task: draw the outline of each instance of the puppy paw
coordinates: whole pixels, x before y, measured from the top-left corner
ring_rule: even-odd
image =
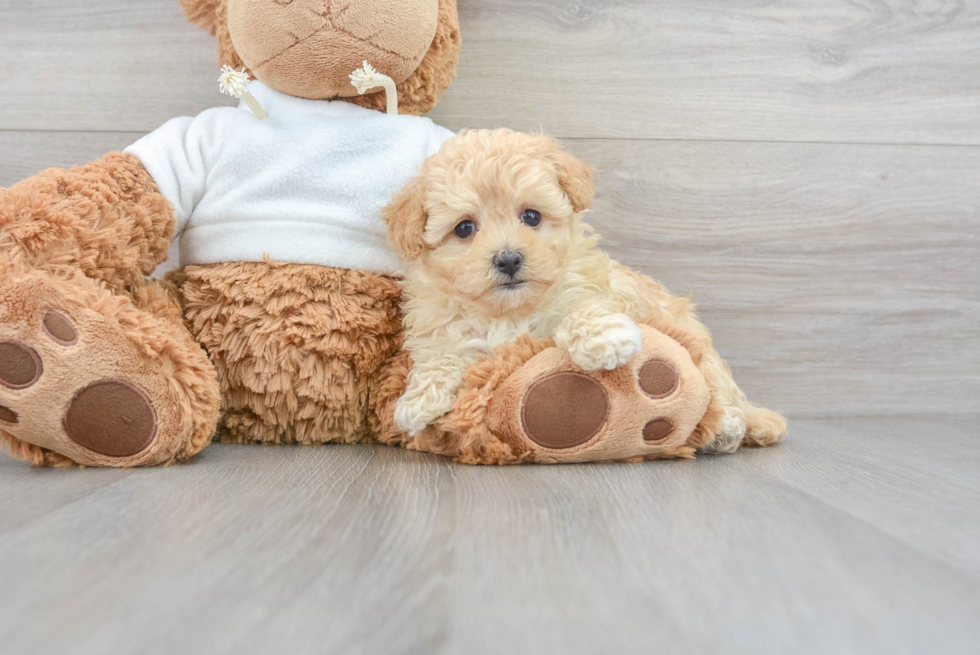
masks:
[[[598,315],[593,314],[567,321],[560,327],[555,337],[556,344],[568,353],[576,365],[587,371],[613,370],[630,362],[642,349],[642,333],[636,324],[625,314],[612,314]]]
[[[397,401],[394,416],[395,423],[401,429],[413,436],[424,430],[438,418],[451,410],[456,398],[454,394],[441,393],[436,389],[430,389],[423,393],[412,395],[406,394]]]
[[[736,451],[740,446],[746,434],[746,416],[742,410],[733,406],[727,406],[720,422],[718,430],[714,440],[701,449],[701,452],[726,454]]]

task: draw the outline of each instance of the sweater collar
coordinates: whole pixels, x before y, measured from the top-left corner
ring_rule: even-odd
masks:
[[[323,116],[342,117],[372,116],[384,113],[340,100],[316,100],[297,97],[282,93],[255,79],[249,83],[248,90],[262,106],[270,116],[274,116],[278,113],[283,115],[314,114]],[[245,103],[241,102],[239,107],[250,111]]]

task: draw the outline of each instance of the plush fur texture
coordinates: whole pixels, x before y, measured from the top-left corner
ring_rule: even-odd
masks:
[[[185,315],[197,340],[206,348],[221,380],[222,415],[221,438],[226,442],[296,443],[353,442],[373,439],[368,417],[371,387],[379,382],[380,369],[401,347],[398,302],[401,288],[393,278],[352,270],[310,265],[270,263],[234,263],[188,267],[171,277],[183,290]]]
[[[117,292],[142,285],[145,276],[164,260],[176,223],[172,209],[138,159],[122,153],[109,153],[103,159],[69,169],[49,169],[0,191],[0,257],[25,267],[53,271],[63,267],[76,269]]]
[[[695,318],[691,301],[672,296],[660,284],[613,263],[595,247],[596,239],[579,215],[590,206],[594,189],[590,170],[562,150],[554,139],[503,130],[466,132],[446,143],[383,212],[392,244],[410,264],[405,285],[405,346],[414,359],[406,391],[395,409],[395,423],[411,432],[420,432],[452,408],[464,383],[465,368],[492,354],[495,348],[526,333],[539,338],[553,338],[584,371],[612,370],[632,360],[642,347],[636,321],[665,320],[691,336],[691,345],[699,355],[699,368],[725,413],[718,451],[738,446],[744,436],[749,443],[763,445],[777,441],[785,434],[785,421],[775,413],[753,407],[736,385],[725,362],[712,347],[709,331]],[[495,263],[504,252],[518,252],[524,262],[515,275],[504,275]],[[474,233],[461,239],[453,229],[463,221],[475,223]],[[521,215],[530,208],[539,213],[540,225],[526,225]]]
[[[164,260],[176,221],[171,207],[136,157],[112,152],[102,159],[73,169],[50,169],[0,192],[0,337],[23,343],[38,352],[46,370],[36,384],[22,391],[0,391],[0,403],[20,413],[20,422],[1,433],[11,453],[37,464],[64,466],[73,463],[100,466],[130,466],[167,464],[186,460],[211,441],[218,415],[218,389],[216,375],[204,352],[187,331],[175,287],[143,278]],[[159,420],[156,439],[148,449],[132,457],[111,458],[75,445],[60,428],[60,413],[50,409],[64,406],[77,390],[101,379],[119,379],[136,385],[149,395]],[[81,334],[79,344],[65,350],[53,343],[42,332],[41,315],[55,308],[75,324]]]
[[[407,78],[397,84],[400,113],[420,115],[431,110],[454,77],[461,41],[455,0],[438,0],[438,12],[435,33],[421,62]],[[180,0],[188,20],[217,37],[219,65],[230,65],[238,70],[249,67],[236,50],[229,24],[228,0]],[[267,79],[260,70],[251,72],[281,91],[305,97],[330,98],[335,96],[322,90],[308,89],[309,79],[336,77],[336,71],[316,70],[323,68],[310,51],[305,61],[292,62],[289,68]],[[384,111],[386,101],[383,92],[375,91],[362,96],[335,95],[340,98],[368,108]],[[372,37],[374,44],[357,53],[355,66],[348,73],[360,65],[362,59],[367,58],[385,44],[377,41],[378,37]],[[303,75],[294,83],[281,77],[293,69]],[[258,0],[271,5],[283,5],[272,0]],[[399,35],[398,30],[389,30],[392,39]],[[280,88],[276,83],[285,84],[287,88]],[[368,4],[362,2],[366,9],[371,9]]]
[[[37,351],[59,375],[45,375],[29,390],[34,402],[25,405],[26,391],[1,392],[6,417],[14,409],[19,419],[0,435],[12,453],[40,465],[132,466],[183,461],[204,446],[215,432],[219,408],[217,373],[194,336],[211,348],[226,391],[223,434],[227,440],[316,442],[371,439],[371,387],[380,386],[379,369],[400,347],[399,288],[391,278],[322,267],[235,263],[181,271],[166,285],[143,279],[165,258],[176,223],[173,210],[139,160],[130,155],[111,153],[103,159],[71,170],[49,170],[0,192],[0,260],[6,312],[1,333]],[[58,430],[59,411],[95,374],[131,383],[148,396],[158,419],[156,440],[137,456],[119,459],[84,451]],[[399,84],[401,113],[422,114],[431,108],[454,76],[460,41],[454,0],[419,0],[432,6],[436,21],[421,21],[417,43],[427,42],[423,56],[385,11],[376,16],[420,65]],[[243,68],[231,40],[226,0],[182,0],[188,19],[218,36],[219,63]],[[57,305],[85,337],[69,350],[59,351],[38,321],[49,308]],[[374,110],[385,107],[383,92],[346,100]],[[385,35],[372,29],[363,38],[382,48]],[[183,315],[177,283],[186,295],[187,322]],[[351,32],[366,28],[349,15]],[[37,288],[36,298],[22,290]]]
[[[634,359],[613,369],[584,371],[573,362],[567,350],[557,347],[544,351],[513,373],[495,394],[489,408],[489,426],[492,432],[507,443],[526,447],[534,452],[534,461],[548,463],[691,457],[695,449],[689,442],[692,434],[702,421],[711,398],[711,391],[686,350],[676,341],[653,328],[641,323],[642,347]],[[600,389],[605,400],[606,415],[581,410],[589,407],[597,399],[576,395],[574,388],[566,389],[569,393],[534,395],[532,390],[542,381],[560,382],[560,376],[570,377],[579,386],[584,379],[593,381],[592,387]],[[678,377],[675,390],[661,398],[652,398],[643,392],[640,382],[642,367],[649,362],[669,364]],[[598,424],[599,415],[605,420],[597,431],[585,431],[586,438],[570,443],[564,441],[590,420]],[[658,439],[644,439],[644,429],[652,422],[671,426]],[[527,418],[536,412],[546,415],[546,426],[541,419],[533,429]],[[550,443],[541,437],[559,439],[560,444]]]

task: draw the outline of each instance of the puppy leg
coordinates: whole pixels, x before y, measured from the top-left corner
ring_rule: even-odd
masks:
[[[636,323],[624,313],[612,313],[599,304],[581,307],[574,310],[563,320],[555,334],[555,342],[558,347],[568,352],[573,362],[585,371],[613,370],[631,361],[642,349],[642,335]]]
[[[612,295],[620,304],[620,310],[635,316],[657,315],[658,319],[683,330],[693,338],[687,345],[692,357],[699,361],[698,367],[725,411],[715,440],[702,450],[706,452],[733,452],[742,444],[753,446],[763,446],[778,442],[786,433],[786,421],[779,413],[753,406],[735,383],[729,366],[713,347],[710,332],[695,316],[693,304],[687,299],[673,296],[659,283],[620,266],[615,266],[610,275]]]
[[[785,418],[778,412],[749,405],[745,411],[746,419],[746,433],[744,441],[745,446],[764,447],[778,442],[787,434],[787,423]]]
[[[749,403],[734,381],[730,370],[727,364],[714,349],[710,348],[703,355],[698,367],[724,409],[724,413],[714,440],[703,448],[703,452],[730,453],[738,449],[746,436],[746,416],[742,406]],[[707,331],[701,326],[701,330]]]
[[[423,430],[437,418],[447,413],[452,409],[463,382],[463,377],[467,362],[456,356],[442,354],[429,357],[420,352],[412,352],[414,363],[409,375],[406,391],[397,401],[394,416],[396,426],[414,436]]]

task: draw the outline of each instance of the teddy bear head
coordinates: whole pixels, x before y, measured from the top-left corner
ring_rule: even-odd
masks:
[[[434,106],[454,75],[461,43],[455,0],[180,0],[189,21],[217,36],[219,64],[247,70],[252,76],[280,92],[309,99],[339,99],[382,111],[385,107],[385,94],[378,89],[361,96],[352,84],[349,75],[365,61],[396,82],[401,113],[424,114]]]

